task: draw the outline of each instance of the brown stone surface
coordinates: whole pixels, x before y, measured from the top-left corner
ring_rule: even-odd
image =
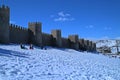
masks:
[[[62,47],[62,43],[61,36],[61,30],[52,30],[51,33],[53,37],[54,39],[55,37],[55,45],[58,47]]]

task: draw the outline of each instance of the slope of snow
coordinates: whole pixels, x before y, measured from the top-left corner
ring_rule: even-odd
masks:
[[[116,58],[110,58],[106,56],[104,56],[100,54],[93,54],[85,52],[80,52],[70,49],[65,49],[47,48],[47,50],[42,50],[36,47],[34,50],[24,50],[20,49],[19,45],[0,45],[0,80],[119,80],[120,78],[120,59]],[[30,46],[25,46],[28,47]]]
[[[117,53],[117,48],[112,46],[116,46],[116,42],[116,40],[99,40],[97,41],[96,42],[96,46],[97,48],[105,46],[110,47],[111,47],[111,52],[113,53]],[[118,45],[120,45],[120,41],[119,39],[119,44],[117,44]],[[120,51],[120,47],[118,47],[119,49]]]
[[[100,47],[105,46],[111,47],[116,45],[116,41],[114,40],[98,40],[96,43],[96,47]]]

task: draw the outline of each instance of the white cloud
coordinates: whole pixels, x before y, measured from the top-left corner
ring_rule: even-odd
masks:
[[[54,21],[67,21],[68,19],[63,17],[59,17],[59,18],[54,19]]]
[[[67,21],[71,21],[75,20],[72,16],[71,18],[71,14],[65,13],[62,11],[60,12],[58,12],[57,15],[51,15],[51,19],[52,17],[54,21],[63,21],[63,22]]]
[[[70,18],[62,17],[58,17],[60,18],[55,18],[54,21],[73,21],[74,19],[75,18]]]
[[[65,17],[72,16],[70,14],[62,12],[60,12],[57,14],[61,17]]]

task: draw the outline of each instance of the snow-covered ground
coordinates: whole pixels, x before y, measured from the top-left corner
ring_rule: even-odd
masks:
[[[24,50],[20,49],[19,45],[0,45],[0,80],[120,80],[120,59],[118,58],[111,58],[107,56],[105,56],[101,54],[90,53],[84,52],[80,52],[70,49],[64,49],[50,48],[50,47],[46,50],[42,50],[36,47],[34,50]],[[25,46],[28,47],[30,46]]]
[[[120,46],[120,41],[120,40],[118,40],[119,42],[118,44],[116,42],[116,40],[100,40],[96,41],[96,46],[97,48],[105,46],[110,47],[111,47],[111,52],[113,53],[117,53],[117,48],[115,47],[112,46],[116,46],[116,43],[117,45],[119,45]],[[119,50],[120,52],[120,47],[119,47],[118,46]]]
[[[116,45],[116,40],[98,40],[97,42],[96,40],[96,45],[97,47],[101,47],[106,46],[111,47]]]

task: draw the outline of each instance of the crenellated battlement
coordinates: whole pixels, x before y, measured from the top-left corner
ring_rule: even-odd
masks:
[[[73,35],[69,35],[68,38],[69,39],[71,44],[70,43],[70,48],[72,48],[78,50],[79,50],[79,38],[77,34]]]
[[[92,41],[90,41],[89,44],[89,46],[92,46]]]
[[[84,39],[82,38],[80,39],[79,40],[79,44],[80,48],[83,48],[85,44],[84,43]]]
[[[80,40],[79,38],[79,43],[82,44],[84,43],[84,39],[82,37]]]
[[[0,5],[0,9],[3,10],[7,10],[11,9],[7,6],[3,5],[1,7]]]
[[[30,25],[41,24],[43,23],[39,22],[29,22],[28,24]]]
[[[61,30],[57,29],[51,31],[51,34],[43,33],[42,30],[42,23],[40,22],[29,22],[28,24],[28,28],[23,27],[15,24],[11,24],[9,23],[10,21],[10,8],[7,6],[4,5],[0,6],[0,43],[27,43],[25,44],[31,43],[35,45],[42,46],[51,46],[58,47],[71,48],[76,50],[91,51],[95,51],[96,49],[96,44],[91,41],[83,39],[84,38],[79,39],[79,36],[77,34],[73,35],[69,35],[68,38],[65,38],[60,35],[62,35]]]
[[[28,29],[18,25],[12,24],[11,23],[9,27],[11,28],[9,29],[15,29],[19,31],[28,31]]]
[[[73,35],[69,35],[68,37],[70,41],[74,43],[78,43],[79,40],[77,39],[79,38],[77,34]]]
[[[61,36],[61,30],[55,29],[57,30],[52,30],[51,33],[54,39],[55,37],[56,41],[55,44],[59,47],[63,46],[62,45]]]

